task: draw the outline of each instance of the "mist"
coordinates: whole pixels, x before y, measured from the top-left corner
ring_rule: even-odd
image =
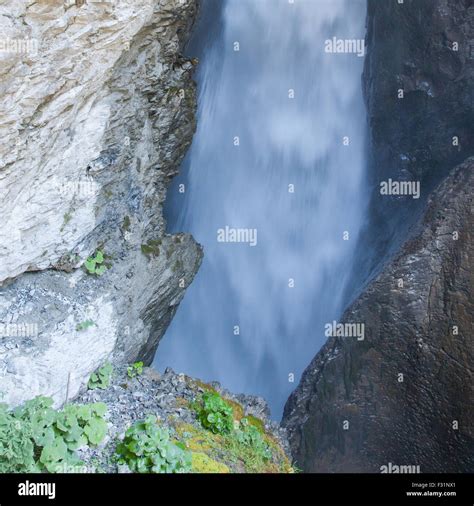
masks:
[[[274,418],[279,418],[288,395],[295,388],[302,372],[326,340],[325,325],[338,319],[351,296],[348,286],[357,253],[357,239],[366,218],[366,116],[360,83],[364,59],[359,48],[365,33],[366,0],[225,0],[221,2],[203,1],[202,14],[186,54],[199,57],[200,62],[196,77],[199,92],[197,133],[180,173],[169,190],[166,212],[169,232],[190,232],[204,247],[204,262],[158,349],[154,365],[161,371],[166,367],[209,381],[216,380],[228,389],[262,396],[268,401]],[[243,240],[218,240],[218,230],[242,231],[240,238],[255,231],[255,245]],[[341,45],[347,52],[328,51],[328,40],[358,41],[358,51],[348,52],[352,44]]]

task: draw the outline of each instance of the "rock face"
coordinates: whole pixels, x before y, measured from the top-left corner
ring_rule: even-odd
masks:
[[[180,54],[196,15],[197,0],[148,0],[103,2],[9,1],[0,6],[1,49],[0,92],[0,213],[4,218],[0,225],[0,386],[5,402],[15,405],[38,394],[52,396],[58,403],[76,395],[92,371],[108,359],[117,364],[142,359],[150,363],[158,343],[200,265],[202,249],[189,235],[167,236],[162,211],[167,186],[190,143],[195,129],[195,86],[192,79],[193,62],[185,60]],[[102,275],[88,274],[83,262],[104,253],[106,270]]]
[[[84,404],[103,402],[107,407],[107,420],[109,426],[106,439],[99,448],[86,446],[78,450],[78,457],[83,461],[88,472],[131,472],[126,465],[121,467],[113,457],[117,446],[117,440],[123,439],[124,432],[134,423],[151,415],[158,417],[160,425],[171,429],[175,437],[189,448],[198,453],[204,452],[215,463],[219,462],[218,467],[212,470],[199,469],[198,472],[224,472],[228,473],[263,472],[284,473],[293,472],[286,433],[277,422],[270,420],[268,406],[262,398],[240,394],[234,395],[216,382],[208,384],[182,374],[176,374],[168,367],[162,375],[152,368],[145,368],[142,375],[130,379],[126,367],[120,367],[113,371],[110,385],[105,389],[87,390],[76,399],[75,403]],[[258,449],[256,445],[252,446],[249,455],[235,454],[235,448],[228,447],[228,442],[219,434],[204,430],[196,415],[194,404],[198,403],[202,394],[209,391],[218,393],[233,409],[235,422],[239,422],[243,417],[252,417],[254,422],[261,430],[264,441],[271,443],[272,456],[268,462],[261,462],[255,467],[258,460]]]
[[[310,364],[284,409],[283,425],[289,429],[292,452],[299,467],[308,472],[380,472],[388,464],[420,466],[420,472],[474,472],[474,430],[471,421],[474,414],[473,269],[473,201],[474,137],[474,92],[470,84],[474,75],[473,41],[474,37],[474,3],[470,0],[407,0],[403,2],[368,0],[368,50],[363,80],[371,132],[371,155],[369,181],[373,188],[368,225],[360,241],[360,253],[354,276],[354,287],[372,279],[343,315],[341,322],[365,324],[364,340],[353,337],[331,337]],[[420,182],[421,198],[380,195],[379,183],[388,179]]]
[[[364,247],[360,264],[356,269],[360,274],[355,284],[359,284],[379,270],[381,261],[398,250],[405,238],[409,227],[418,219],[429,194],[454,167],[474,154],[474,89],[471,84],[474,78],[474,3],[470,0],[404,0],[403,4],[395,0],[368,0],[367,31],[367,53],[363,78],[363,87],[367,108],[370,133],[369,185],[374,188],[369,209],[369,223],[362,239],[363,244],[370,242],[371,248]],[[378,190],[381,181],[394,180],[416,181],[420,183],[420,199],[402,199],[381,195]]]
[[[380,472],[381,466],[390,464],[420,466],[421,472],[465,472],[474,470],[474,429],[471,422],[474,412],[474,340],[472,316],[474,312],[474,265],[473,216],[474,158],[470,158],[453,172],[430,199],[424,216],[412,238],[405,243],[400,253],[345,313],[341,321],[348,323],[363,323],[365,328],[363,341],[353,337],[331,337],[306,370],[298,387],[289,400],[285,408],[283,425],[289,429],[292,451],[298,465],[306,471],[323,472]]]

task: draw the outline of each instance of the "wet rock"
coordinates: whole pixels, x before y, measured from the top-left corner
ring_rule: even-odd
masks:
[[[283,424],[288,430],[293,455],[299,467],[309,472],[381,472],[381,466],[390,464],[420,466],[420,472],[474,472],[474,428],[471,422],[474,415],[474,337],[472,316],[474,312],[474,239],[473,191],[474,187],[474,158],[470,158],[455,169],[430,198],[423,217],[397,255],[367,289],[345,312],[342,322],[362,322],[365,326],[365,339],[360,341],[350,337],[331,337],[305,371],[300,383],[285,405]]]

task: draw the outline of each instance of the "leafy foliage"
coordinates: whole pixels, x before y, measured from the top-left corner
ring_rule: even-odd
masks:
[[[88,388],[92,390],[93,389],[105,389],[109,387],[111,380],[113,372],[113,366],[108,362],[96,371],[97,372],[92,373],[88,383]]]
[[[0,405],[0,473],[11,472],[58,472],[70,466],[76,466],[81,464],[74,451],[83,445],[98,445],[105,437],[107,430],[107,424],[104,418],[107,407],[101,403],[85,405],[67,405],[60,412],[52,408],[53,400],[45,397],[37,397],[11,412],[5,404]]]
[[[85,320],[77,325],[76,327],[76,331],[82,331],[86,330],[91,327],[97,324],[94,321],[90,320]]]
[[[134,378],[137,376],[141,375],[143,371],[143,365],[144,365],[142,361],[138,361],[140,362],[136,362],[130,366],[127,367],[127,374],[129,378]]]
[[[199,403],[197,412],[198,418],[203,427],[211,431],[216,434],[228,434],[234,429],[233,411],[232,407],[216,392],[212,391],[208,391],[203,394]]]
[[[192,460],[191,453],[185,449],[183,445],[171,441],[169,431],[165,428],[158,426],[156,417],[149,416],[143,421],[137,422],[128,429],[123,440],[118,446],[116,452],[119,458],[119,462],[127,465],[132,471],[140,473],[182,473],[191,471]]]
[[[84,264],[86,270],[89,274],[94,275],[101,276],[106,272],[107,268],[104,264],[104,254],[102,250],[97,250],[94,256],[91,256],[87,258]]]
[[[255,426],[248,422],[247,418],[243,418],[240,422],[239,428],[235,429],[235,438],[239,444],[252,448],[252,450],[256,456],[264,460],[269,460],[272,456],[271,448],[265,440],[261,431]]]

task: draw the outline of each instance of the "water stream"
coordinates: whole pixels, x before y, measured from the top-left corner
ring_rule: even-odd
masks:
[[[365,183],[366,120],[361,88],[361,76],[364,58],[351,42],[365,38],[366,0],[262,0],[203,0],[202,13],[187,53],[201,59],[196,78],[199,90],[198,129],[180,174],[170,188],[166,212],[170,232],[189,231],[204,246],[205,256],[201,269],[187,293],[158,350],[154,365],[161,370],[168,366],[204,380],[218,380],[229,390],[262,395],[270,403],[273,418],[279,418],[288,395],[296,386],[302,372],[326,340],[325,324],[337,320],[351,295],[348,286],[357,252],[356,242],[365,218],[368,189]],[[326,52],[332,48],[336,51],[338,40],[346,52]],[[178,191],[184,183],[185,193]]]

